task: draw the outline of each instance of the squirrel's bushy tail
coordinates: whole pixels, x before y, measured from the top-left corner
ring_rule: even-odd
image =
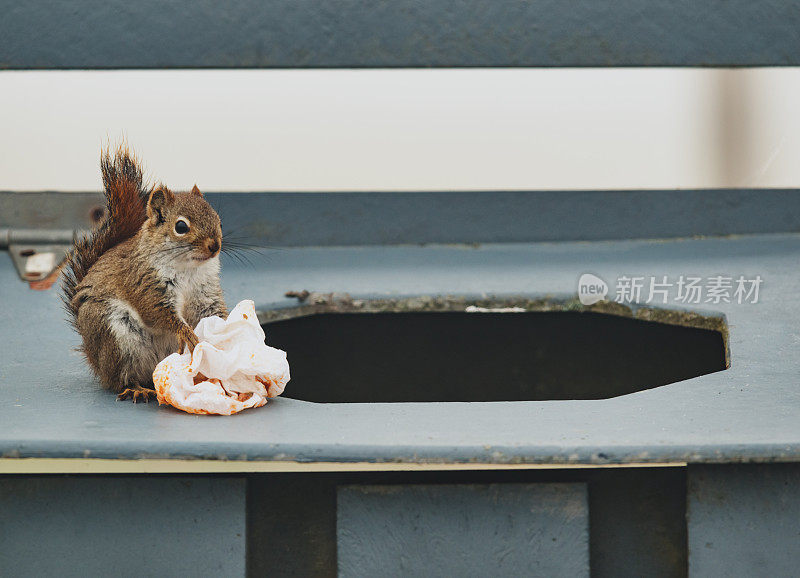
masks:
[[[108,150],[102,151],[100,164],[107,208],[105,220],[88,236],[76,240],[63,269],[63,298],[67,309],[74,319],[77,315],[77,305],[72,302],[77,286],[91,268],[104,253],[118,244],[134,236],[147,218],[146,208],[151,189],[144,183],[142,170],[135,156],[122,144],[112,156]]]

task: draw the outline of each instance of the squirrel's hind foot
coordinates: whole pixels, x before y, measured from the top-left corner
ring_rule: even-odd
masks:
[[[134,405],[138,400],[142,400],[148,404],[150,396],[156,397],[156,393],[154,389],[147,388],[140,386],[136,386],[125,389],[117,395],[117,401],[121,401],[130,398]]]

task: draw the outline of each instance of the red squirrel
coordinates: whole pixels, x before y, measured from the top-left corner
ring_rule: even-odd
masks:
[[[136,158],[121,146],[113,156],[106,150],[101,156],[101,171],[107,208],[105,220],[87,237],[76,241],[64,267],[63,280],[63,298],[72,323],[82,338],[82,352],[104,387],[118,394],[118,399],[145,400],[154,395],[152,373],[158,362],[174,351],[182,352],[185,344],[191,352],[198,341],[193,329],[201,318],[213,315],[227,317],[227,312],[219,277],[222,236],[220,218],[195,185],[190,192],[174,192],[163,185],[148,187],[143,181],[143,172]]]

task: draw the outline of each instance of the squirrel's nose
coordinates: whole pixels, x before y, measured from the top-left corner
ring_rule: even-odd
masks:
[[[219,252],[220,248],[220,244],[218,240],[214,239],[209,241],[207,245],[208,251],[214,256]]]

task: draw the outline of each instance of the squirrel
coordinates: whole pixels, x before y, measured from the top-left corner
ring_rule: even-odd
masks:
[[[193,329],[201,318],[214,315],[226,317],[227,311],[219,279],[222,238],[220,218],[195,185],[190,192],[174,192],[162,184],[151,188],[144,184],[142,169],[135,156],[121,145],[113,156],[106,149],[101,155],[101,170],[107,209],[104,221],[87,237],[75,241],[63,271],[63,300],[73,325],[82,338],[81,350],[104,388],[118,394],[117,399],[147,400],[155,395],[152,374],[158,362],[174,351],[182,352],[186,345],[191,352],[199,341]]]

